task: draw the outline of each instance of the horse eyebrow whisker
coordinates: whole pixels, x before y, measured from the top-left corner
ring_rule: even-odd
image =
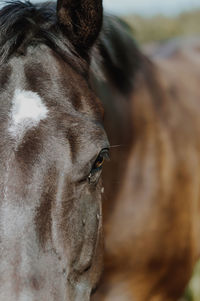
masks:
[[[126,145],[114,145],[112,146],[108,147],[110,148],[117,148],[125,146]]]

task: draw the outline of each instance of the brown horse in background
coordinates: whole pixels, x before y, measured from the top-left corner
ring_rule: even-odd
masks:
[[[177,300],[181,297],[192,274],[194,265],[200,254],[200,126],[200,40],[194,40],[170,42],[157,47],[149,54],[150,60],[133,47],[131,52],[124,52],[132,61],[137,62],[139,67],[135,68],[133,89],[126,92],[127,98],[123,98],[118,92],[120,85],[115,85],[110,91],[109,102],[106,102],[105,125],[111,144],[111,162],[105,171],[104,176],[105,193],[104,200],[105,260],[105,269],[100,287],[93,300],[110,301],[164,301]],[[127,67],[125,58],[121,59]],[[123,72],[118,68],[121,73],[123,82]]]

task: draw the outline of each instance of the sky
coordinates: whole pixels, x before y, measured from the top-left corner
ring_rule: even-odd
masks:
[[[151,16],[152,15],[161,13],[167,15],[174,15],[186,10],[195,9],[196,7],[200,8],[200,0],[104,0],[104,6],[108,11],[113,12],[117,14],[121,14],[134,13],[147,16]]]

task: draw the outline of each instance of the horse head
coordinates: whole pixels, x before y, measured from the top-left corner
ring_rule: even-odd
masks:
[[[102,17],[102,1],[86,0],[58,0],[57,7],[53,4],[32,5],[31,3],[14,2],[5,6],[0,12],[0,138],[0,190],[1,194],[0,203],[0,299],[6,301],[39,301],[88,300],[100,277],[102,265],[102,232],[101,197],[102,190],[101,173],[104,160],[108,155],[109,144],[102,124],[103,114],[102,105],[91,89],[88,81],[91,49],[101,29]]]

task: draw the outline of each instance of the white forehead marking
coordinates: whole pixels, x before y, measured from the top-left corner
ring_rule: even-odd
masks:
[[[35,92],[16,89],[15,94],[14,92],[13,103],[11,113],[11,124],[9,128],[9,132],[13,135],[12,136],[18,137],[22,137],[25,132],[32,127],[34,127],[38,125],[40,121],[46,118],[48,113],[48,109],[42,101],[41,97],[36,93]]]

